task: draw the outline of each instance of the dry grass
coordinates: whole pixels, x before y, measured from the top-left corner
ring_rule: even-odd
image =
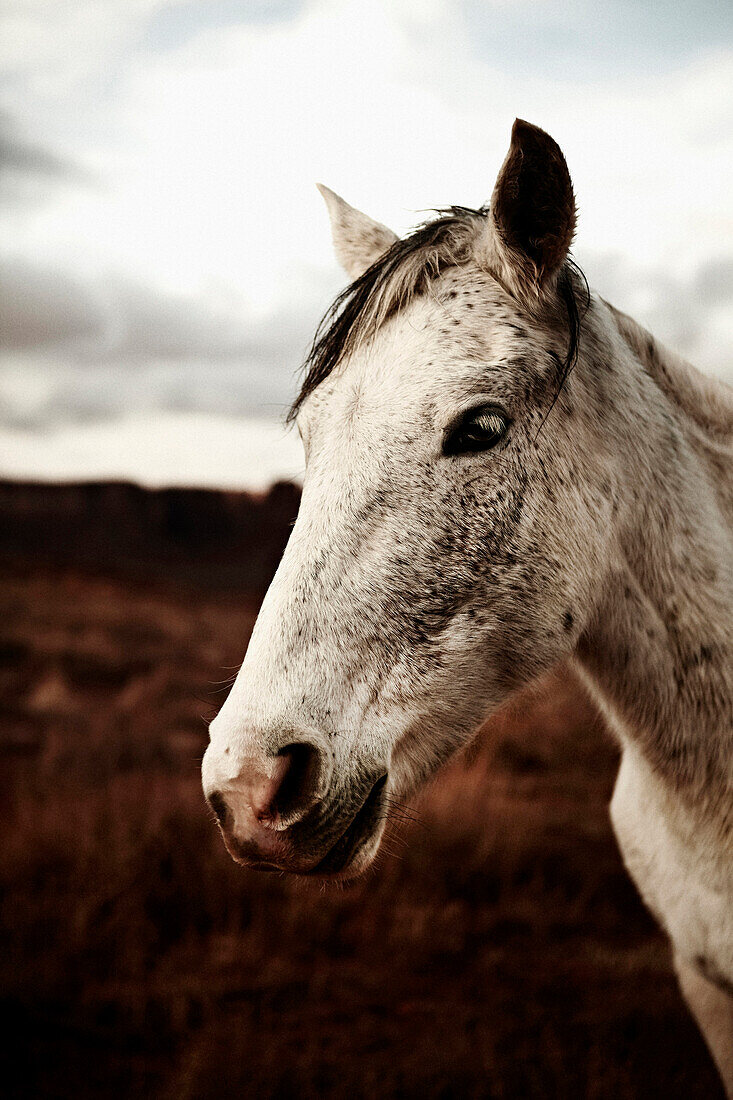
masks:
[[[197,594],[113,583],[68,571],[6,575],[0,595],[4,836],[0,851],[3,1078],[13,1096],[298,1097],[706,1097],[721,1095],[708,1058],[676,991],[665,941],[645,912],[623,870],[606,820],[615,756],[578,689],[559,680],[492,723],[475,752],[445,771],[418,802],[419,822],[391,825],[390,850],[367,877],[348,889],[322,890],[283,878],[244,873],[229,861],[203,804],[198,775],[206,726],[251,630],[254,608]]]

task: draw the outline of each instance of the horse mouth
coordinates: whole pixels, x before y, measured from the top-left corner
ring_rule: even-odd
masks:
[[[364,802],[348,826],[327,853],[307,874],[315,876],[334,876],[343,874],[360,851],[374,834],[377,825],[382,818],[383,794],[389,776],[385,773],[373,786]]]

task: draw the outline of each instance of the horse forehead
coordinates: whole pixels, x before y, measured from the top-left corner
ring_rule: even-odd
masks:
[[[460,396],[468,382],[493,365],[498,376],[512,357],[526,352],[531,348],[532,335],[527,326],[520,324],[518,314],[487,286],[472,287],[467,281],[462,285],[455,279],[417,298],[398,314],[388,320],[370,340],[352,354],[339,371],[331,389],[335,411],[377,413],[376,419],[389,420],[389,412],[396,404],[403,419],[411,410],[423,412],[431,396],[438,401]]]

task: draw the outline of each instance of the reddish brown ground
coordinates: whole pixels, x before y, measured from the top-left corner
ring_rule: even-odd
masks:
[[[2,731],[3,840],[0,849],[3,1095],[37,1097],[404,1097],[713,1098],[721,1095],[703,1045],[678,996],[665,941],[645,912],[624,872],[606,818],[616,756],[578,690],[561,680],[490,725],[474,755],[442,773],[418,804],[419,824],[396,826],[376,869],[351,888],[322,890],[283,878],[244,872],[230,862],[202,801],[198,773],[206,726],[244,649],[255,611],[245,598],[101,577],[77,569],[8,566],[0,591],[0,687],[4,704]]]

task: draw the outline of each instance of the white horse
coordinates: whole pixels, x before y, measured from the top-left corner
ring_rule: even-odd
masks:
[[[645,900],[671,938],[681,987],[733,1096],[733,390],[704,377],[586,287],[568,255],[575,228],[575,200],[563,154],[545,132],[518,120],[488,208],[446,210],[402,240],[324,188],[337,255],[352,280],[319,329],[294,413],[308,459],[300,513],[261,612],[234,688],[214,723],[203,766],[204,787],[231,855],[249,865],[348,878],[366,868],[379,848],[389,797],[409,797],[511,693],[562,661],[571,661],[598,700],[623,752],[610,814],[628,868]]]

